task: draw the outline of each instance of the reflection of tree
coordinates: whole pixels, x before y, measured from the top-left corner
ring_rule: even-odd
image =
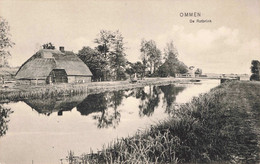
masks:
[[[173,103],[176,99],[176,96],[186,88],[184,87],[176,87],[173,85],[168,85],[166,86],[149,86],[148,92],[145,92],[145,88],[139,88],[135,89],[135,95],[136,99],[140,99],[140,103],[139,108],[140,109],[139,114],[141,117],[146,115],[147,116],[151,116],[154,112],[155,108],[158,107],[159,101],[160,103],[160,99],[159,95],[161,94],[161,90],[164,94],[163,103],[166,104],[166,111],[167,113],[171,113],[172,109],[174,109],[174,107]],[[132,95],[132,93],[129,94]]]
[[[139,109],[140,109],[139,114],[141,117],[146,115],[147,116],[151,116],[154,112],[155,108],[158,107],[160,100],[159,96],[161,92],[160,91],[158,87],[154,86],[149,86],[149,92],[147,93],[144,92],[144,89],[140,90],[137,91],[136,98],[140,98],[141,100],[141,104],[140,102]]]
[[[4,108],[1,104],[0,106],[0,137],[5,135],[7,130],[8,130],[8,125],[9,119],[8,119],[10,114],[14,112],[9,108]]]
[[[135,89],[127,89],[126,91],[125,89],[124,97],[126,98],[133,97],[135,94]],[[135,88],[138,89],[140,88]]]
[[[102,114],[96,114],[92,117],[99,122],[97,124],[98,128],[103,128],[114,127],[114,128],[118,125],[120,121],[121,115],[117,108],[122,102],[124,94],[124,91],[113,91],[115,92],[111,92],[96,94],[90,95],[81,103],[77,106],[77,110],[83,115],[87,115],[94,112],[99,112]],[[109,110],[113,108],[112,112]]]
[[[137,99],[141,99],[143,101],[146,99],[147,95],[144,91],[144,88],[137,88],[136,91],[136,95],[135,95]]]
[[[98,93],[100,94],[96,94],[88,95],[78,106],[77,104],[77,109],[81,114],[82,115],[89,115],[90,113],[97,112],[101,112],[106,110],[107,108],[107,102],[105,94],[107,93]]]
[[[87,95],[82,95],[78,94],[80,95],[68,96],[64,96],[42,99],[37,98],[35,99],[27,99],[23,100],[25,103],[35,110],[40,114],[44,114],[47,116],[54,112],[58,112],[58,115],[61,116],[64,110],[65,111],[69,111],[71,110],[79,104],[86,96]]]
[[[160,100],[160,95],[163,90],[164,96],[164,103],[167,104],[167,110],[170,111],[172,105],[176,98],[176,95],[184,89],[184,87],[175,87],[171,85],[166,86],[147,86],[147,91],[143,88],[136,88],[132,90],[120,91],[116,91],[96,94],[90,95],[77,106],[77,110],[83,115],[88,115],[95,112],[96,114],[93,115],[93,119],[97,120],[97,127],[100,128],[116,127],[119,124],[121,116],[120,112],[117,107],[120,106],[123,100],[123,98],[127,98],[132,96],[140,100],[139,109],[139,117],[147,116],[151,116],[154,112],[155,108],[157,108],[159,104]]]
[[[114,112],[110,117],[113,126],[115,129],[115,126],[119,124],[121,116],[120,112],[117,109],[118,107],[122,102],[124,94],[124,91],[120,90],[122,91],[116,91],[109,93],[111,94],[110,97],[110,102],[109,107],[113,108]]]
[[[174,101],[176,100],[176,96],[186,88],[184,87],[177,87],[173,85],[168,85],[164,86],[161,86],[159,87],[164,94],[163,100],[166,105],[166,110],[164,110],[168,113],[171,113],[174,108]]]

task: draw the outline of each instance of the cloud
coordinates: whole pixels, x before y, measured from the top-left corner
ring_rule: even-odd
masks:
[[[70,42],[71,44],[71,46],[70,46],[72,50],[75,50],[73,51],[78,52],[78,50],[82,49],[83,46],[88,46],[92,48],[94,48],[94,46],[95,46],[93,41],[95,40],[91,38],[91,39],[83,37],[79,37],[75,39]]]
[[[141,54],[140,50],[141,42],[141,38],[137,38],[131,39],[132,38],[127,38],[125,46],[126,46],[126,49],[125,54],[126,52],[126,57],[130,62],[134,62],[142,60],[141,59],[140,53]]]
[[[179,57],[182,61],[188,65],[194,65],[203,69],[207,72],[222,73],[250,73],[249,67],[252,59],[259,59],[258,54],[260,54],[260,43],[259,39],[255,38],[247,39],[242,37],[238,29],[233,29],[223,26],[213,30],[207,29],[201,29],[195,32],[187,32],[183,26],[173,26],[172,30],[161,35],[159,35],[157,41],[165,44],[171,40],[173,40],[179,52]]]

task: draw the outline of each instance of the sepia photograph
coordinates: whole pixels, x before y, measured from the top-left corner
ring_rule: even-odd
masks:
[[[149,0],[0,0],[0,164],[144,164],[187,163],[191,164],[206,163],[213,164],[260,163],[260,0],[254,0]]]

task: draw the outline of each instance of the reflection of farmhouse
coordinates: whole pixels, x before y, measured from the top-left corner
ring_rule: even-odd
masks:
[[[44,99],[27,99],[23,100],[25,103],[35,110],[40,114],[50,115],[50,114],[54,112],[58,112],[58,115],[62,115],[62,112],[65,111],[69,111],[73,109],[75,107],[82,101],[84,100],[84,98],[88,95],[75,95],[77,96],[67,97],[52,98]]]
[[[64,51],[64,47],[60,47],[60,52],[59,50],[45,49],[40,50],[34,55],[25,62],[20,68],[16,74],[16,78],[22,83],[45,83],[49,84],[54,83],[83,83],[91,81],[92,74],[87,65],[72,52]]]

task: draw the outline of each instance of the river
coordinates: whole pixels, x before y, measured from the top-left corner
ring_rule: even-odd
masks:
[[[45,164],[60,163],[60,159],[64,159],[70,149],[77,155],[90,152],[90,148],[94,151],[101,149],[103,145],[108,143],[117,138],[125,137],[135,134],[138,130],[142,130],[167,118],[172,113],[175,106],[190,101],[192,97],[207,92],[211,89],[219,85],[219,80],[204,80],[196,84],[174,84],[162,86],[149,86],[127,90],[108,92],[90,95],[79,95],[71,97],[63,97],[48,99],[24,99],[26,100],[0,105],[4,109],[10,109],[14,113],[10,113],[8,118],[10,121],[6,123],[8,127],[5,135],[0,136],[0,164],[26,164],[30,163],[39,164]],[[1,130],[6,130],[2,127]]]

